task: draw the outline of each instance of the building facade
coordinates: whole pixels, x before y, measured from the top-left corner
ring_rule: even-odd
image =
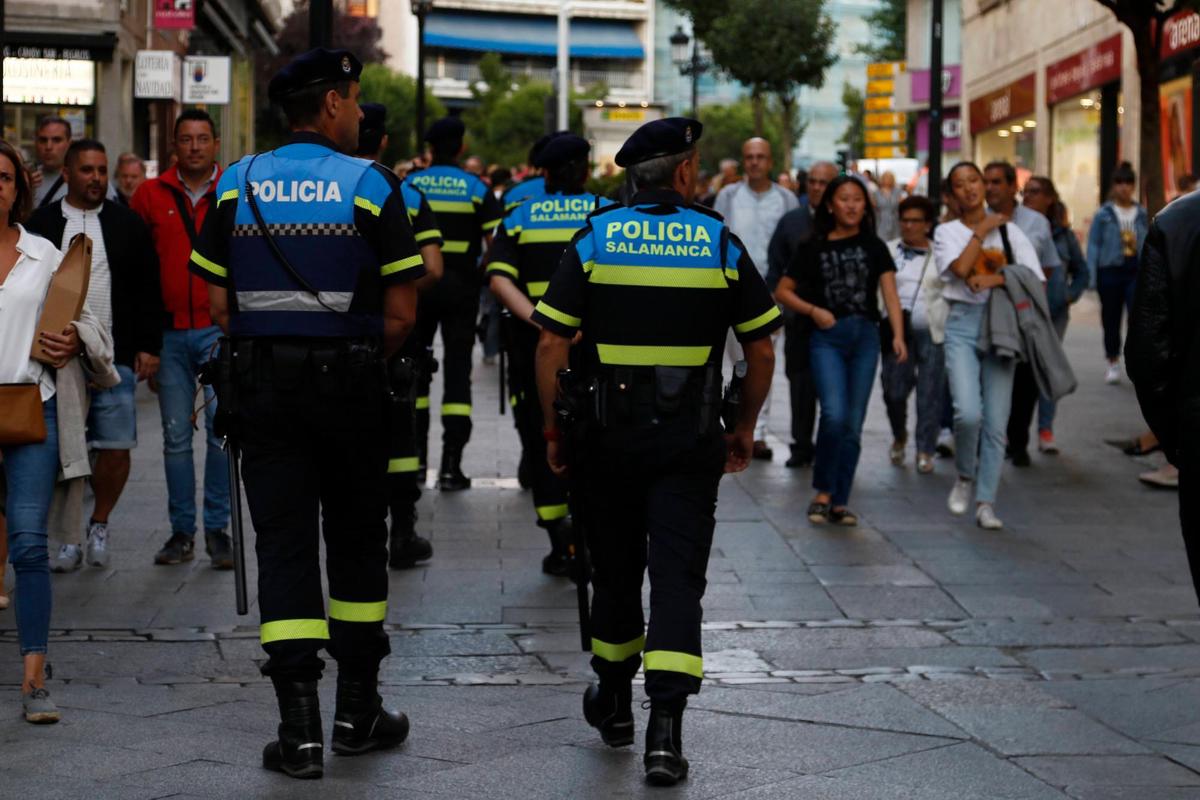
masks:
[[[672,115],[683,115],[691,112],[691,77],[681,73],[680,66],[673,61],[670,39],[678,29],[694,40],[691,21],[688,16],[667,5],[661,0],[656,0],[654,46],[655,54],[654,97]],[[701,60],[709,66],[700,76],[697,83],[697,93],[698,105],[718,104],[723,105],[732,103],[746,96],[748,92],[744,86],[723,76],[718,70],[714,70],[701,45]]]
[[[907,115],[913,122],[912,129],[915,134],[913,154],[923,166],[928,160],[930,133],[929,103],[931,94],[931,0],[908,0],[906,34],[906,71],[896,82],[896,111]],[[962,54],[962,0],[943,0],[943,69],[941,78],[943,99],[942,147],[943,151],[942,170],[962,158],[962,115],[963,79],[961,62]]]

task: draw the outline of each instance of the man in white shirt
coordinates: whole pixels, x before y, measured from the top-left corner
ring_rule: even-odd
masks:
[[[746,141],[742,149],[742,165],[745,176],[744,180],[726,186],[718,193],[714,207],[725,219],[731,231],[740,238],[755,265],[765,278],[768,270],[768,247],[780,219],[784,214],[797,208],[799,204],[795,194],[774,183],[771,178],[773,164],[769,142],[756,136]],[[755,433],[754,459],[770,460],[773,454],[765,440],[770,409],[770,394],[768,394],[759,417]],[[727,340],[727,354],[732,362],[742,359],[742,349],[731,332]],[[773,337],[773,343],[778,344],[779,338],[777,330]]]

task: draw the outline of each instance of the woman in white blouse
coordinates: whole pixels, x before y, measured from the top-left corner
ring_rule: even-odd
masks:
[[[10,560],[16,574],[15,602],[19,644],[24,663],[22,697],[25,720],[35,723],[53,723],[60,717],[45,688],[44,680],[51,602],[47,540],[47,519],[61,465],[60,446],[83,435],[81,388],[85,387],[79,356],[88,340],[89,374],[105,383],[111,370],[111,339],[89,314],[60,332],[35,330],[49,286],[63,256],[51,243],[26,231],[19,223],[31,209],[31,189],[19,155],[8,143],[0,140],[0,383],[36,384],[40,391],[48,437],[41,443],[1,447],[7,483],[6,518]],[[51,369],[29,357],[35,334],[53,361]]]
[[[957,479],[947,500],[950,511],[958,516],[968,511],[973,490],[976,507],[976,523],[987,530],[1004,527],[993,509],[1004,458],[1006,427],[1010,411],[1015,360],[976,350],[991,290],[1005,285],[1001,268],[1027,268],[1044,278],[1036,252],[1021,230],[1004,216],[986,210],[983,176],[977,165],[963,161],[952,168],[946,180],[959,215],[937,227],[934,237],[935,262],[945,286],[942,297],[951,305],[945,328],[945,363],[953,404]],[[1013,258],[1006,257],[1001,228],[1005,231]]]

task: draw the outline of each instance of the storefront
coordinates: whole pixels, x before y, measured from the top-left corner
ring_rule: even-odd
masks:
[[[1051,121],[1050,175],[1068,211],[1072,227],[1078,231],[1086,231],[1107,190],[1112,170],[1120,159],[1119,134],[1124,111],[1121,100],[1122,36],[1118,34],[1046,67],[1046,92]]]
[[[36,122],[44,116],[60,116],[71,124],[73,137],[94,136],[97,122],[97,82],[98,64],[111,61],[116,41],[115,35],[63,35],[11,32],[6,35],[3,66],[4,138],[32,156]]]
[[[1006,161],[1017,167],[1021,185],[1035,166],[1037,124],[1034,118],[1036,106],[1036,74],[1031,74],[1001,88],[971,100],[969,108],[971,133],[974,144],[976,162],[982,166],[993,161]]]
[[[962,95],[962,79],[961,66],[956,64],[945,67],[942,80],[943,100],[942,141],[943,167],[961,160],[962,139],[962,124],[960,108],[960,99]],[[930,133],[930,115],[928,109],[931,94],[930,70],[910,70],[910,99],[916,108],[916,155],[923,165],[928,157]]]
[[[1180,177],[1194,174],[1199,160],[1195,151],[1200,144],[1193,135],[1195,125],[1194,110],[1196,106],[1195,97],[1200,84],[1196,77],[1200,44],[1200,12],[1186,11],[1173,16],[1165,23],[1161,44],[1161,59],[1159,96],[1161,151],[1164,186],[1168,201],[1178,196]]]

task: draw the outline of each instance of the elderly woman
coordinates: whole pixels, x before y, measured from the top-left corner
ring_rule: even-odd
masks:
[[[19,154],[6,142],[0,141],[0,285],[4,293],[4,313],[0,314],[0,384],[24,384],[36,387],[47,432],[44,441],[0,446],[7,482],[6,517],[9,554],[16,576],[16,621],[24,671],[21,691],[24,717],[29,723],[56,723],[60,715],[44,684],[51,605],[47,529],[50,507],[60,476],[70,478],[88,474],[84,423],[88,380],[105,388],[120,381],[112,365],[112,343],[106,330],[85,308],[82,318],[60,331],[35,330],[51,281],[63,255],[46,240],[29,233],[19,223],[31,209],[31,188]],[[36,335],[51,360],[50,368],[28,357]]]

